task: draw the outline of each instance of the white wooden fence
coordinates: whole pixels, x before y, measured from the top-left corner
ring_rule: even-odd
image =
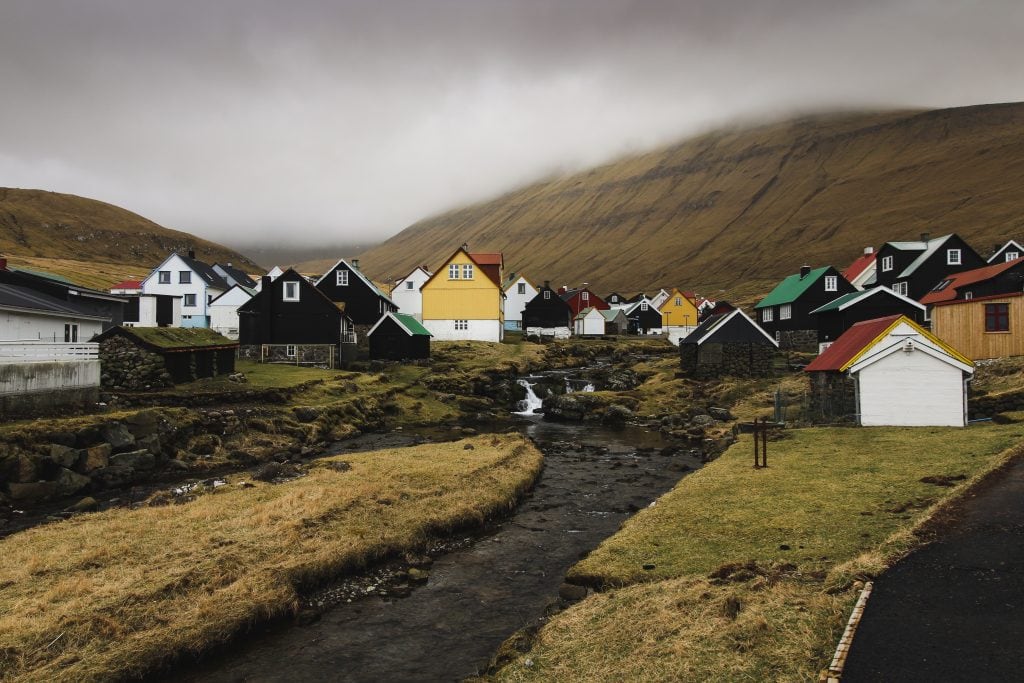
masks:
[[[80,361],[99,360],[99,343],[57,343],[41,341],[0,341],[0,363],[32,363],[52,361]]]

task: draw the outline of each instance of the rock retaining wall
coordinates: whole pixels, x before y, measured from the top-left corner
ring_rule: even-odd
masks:
[[[693,344],[680,344],[680,359],[681,369],[685,376],[701,379],[714,378],[724,376],[749,377],[768,376],[772,374],[776,349],[763,344],[744,343],[720,344],[709,342],[701,345]]]
[[[103,387],[114,389],[140,390],[174,385],[171,376],[167,371],[163,356],[139,347],[123,337],[113,336],[101,342],[99,354],[102,370],[100,379]]]
[[[855,382],[845,374],[837,372],[809,372],[809,386],[807,418],[810,422],[819,424],[848,423],[857,423],[856,408]]]
[[[777,338],[780,350],[796,351],[817,353],[818,349],[818,334],[816,330],[788,330],[786,331],[778,331]]]

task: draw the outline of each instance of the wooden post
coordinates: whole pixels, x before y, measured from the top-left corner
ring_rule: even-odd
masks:
[[[762,467],[767,468],[767,433],[768,431],[767,418],[764,418],[763,423],[762,434],[761,432],[762,440]]]
[[[752,430],[754,445],[754,469],[758,468],[760,460],[759,455],[759,446],[758,423],[758,418],[755,417],[753,424],[753,432]]]

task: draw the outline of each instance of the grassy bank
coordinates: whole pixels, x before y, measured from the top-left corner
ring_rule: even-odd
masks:
[[[510,655],[511,663],[496,674],[499,680],[645,680],[812,680],[827,663],[857,592],[851,588],[855,577],[877,573],[920,540],[912,532],[946,500],[1006,460],[1024,437],[1024,425],[985,425],[963,429],[929,428],[804,429],[787,432],[784,439],[769,444],[769,469],[753,470],[751,437],[744,437],[721,457],[685,479],[653,507],[642,511],[569,572],[573,580],[615,587],[589,598],[553,618],[539,633],[530,652]]]
[[[199,651],[225,641],[251,623],[290,611],[296,604],[296,588],[360,566],[379,557],[417,547],[433,532],[480,521],[507,506],[533,482],[541,467],[541,454],[518,435],[480,437],[471,441],[347,455],[348,470],[333,469],[329,459],[304,478],[281,484],[229,485],[186,505],[92,514],[23,532],[0,542],[0,681],[86,681],[139,675],[181,653]]]

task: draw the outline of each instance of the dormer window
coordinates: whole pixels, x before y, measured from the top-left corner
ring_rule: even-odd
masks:
[[[826,292],[833,292],[837,291],[837,276],[827,276],[824,278],[825,282],[824,284]]]
[[[1005,254],[1005,261],[1007,262],[1015,260],[1019,258],[1019,251],[1006,251]]]
[[[948,249],[947,252],[947,265],[961,265],[961,249]]]
[[[337,270],[336,273],[336,286],[347,286],[349,283],[349,270]]]
[[[191,284],[191,271],[179,271],[179,284]]]
[[[881,267],[883,272],[893,271],[893,256],[887,256],[882,259]]]
[[[473,264],[462,264],[462,279],[468,280],[473,279]]]
[[[449,264],[449,280],[455,280],[459,279],[460,275],[460,270],[458,264]]]
[[[299,282],[295,281],[284,282],[283,297],[282,297],[284,301],[300,301],[299,286]]]

